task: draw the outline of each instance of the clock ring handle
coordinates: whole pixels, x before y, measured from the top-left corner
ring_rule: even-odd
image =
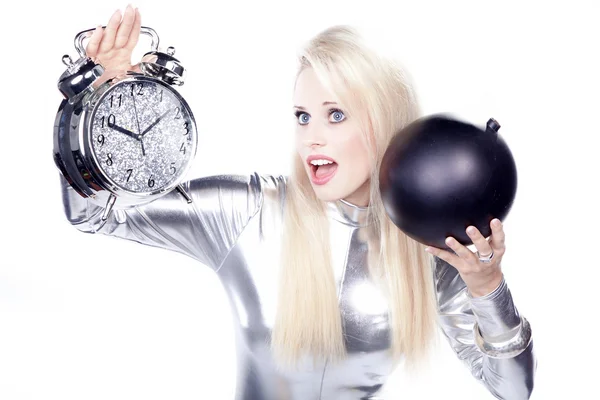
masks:
[[[85,30],[80,32],[75,36],[74,43],[77,50],[80,56],[84,58],[87,56],[83,42],[84,39],[89,38],[89,33],[94,31],[96,28]],[[152,40],[151,46],[153,51],[158,51],[159,43],[159,37],[154,29],[149,27],[143,26],[140,29],[140,33],[150,36]],[[101,27],[105,30],[106,25]]]

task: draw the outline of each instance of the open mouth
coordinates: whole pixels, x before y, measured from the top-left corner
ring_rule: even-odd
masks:
[[[338,164],[334,162],[333,163],[321,165],[311,165],[311,176],[313,183],[318,184],[324,184],[328,182],[335,174],[338,168]]]

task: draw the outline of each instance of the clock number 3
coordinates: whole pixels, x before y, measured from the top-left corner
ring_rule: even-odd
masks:
[[[186,122],[184,124],[185,131],[184,135],[188,135],[189,133],[189,124],[190,123]]]

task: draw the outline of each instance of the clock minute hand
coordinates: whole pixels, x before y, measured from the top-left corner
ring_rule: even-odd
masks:
[[[150,125],[142,132],[141,131],[140,137],[144,136],[147,132],[148,132],[164,118],[171,110],[168,110],[165,112],[159,117]]]

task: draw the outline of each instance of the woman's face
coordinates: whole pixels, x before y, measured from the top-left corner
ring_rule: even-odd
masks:
[[[370,165],[366,148],[357,121],[347,116],[343,108],[338,104],[337,99],[322,86],[312,68],[305,68],[298,77],[294,94],[294,112],[297,120],[296,131],[296,148],[318,198],[324,201],[333,201],[341,199],[358,206],[367,206],[369,202]],[[322,160],[327,160],[331,163],[320,166],[312,164],[323,164]]]

